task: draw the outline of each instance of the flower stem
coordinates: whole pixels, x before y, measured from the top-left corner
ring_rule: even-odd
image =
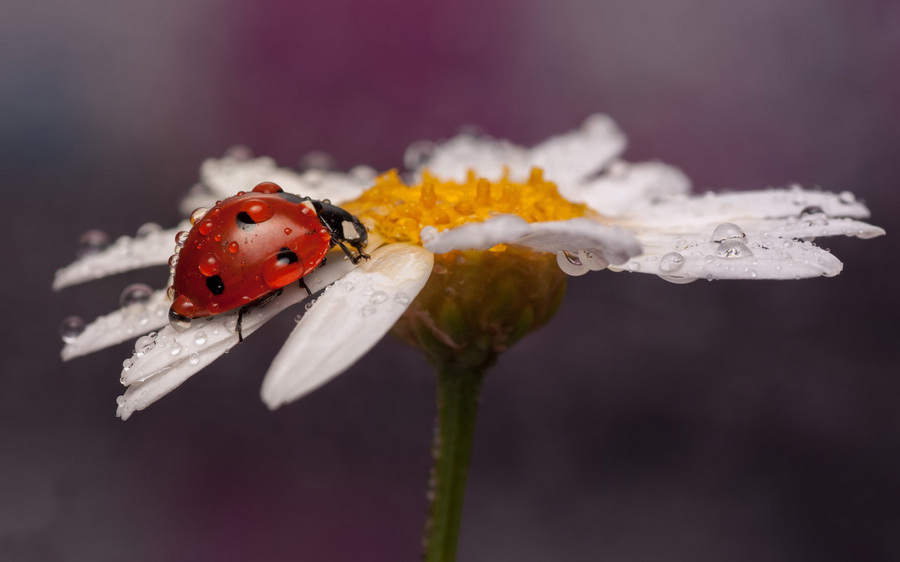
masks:
[[[438,367],[438,416],[433,447],[434,463],[431,476],[429,516],[425,526],[423,542],[425,547],[424,560],[428,562],[451,562],[455,560],[466,484],[467,473],[476,420],[480,391],[484,373],[479,368],[475,370],[457,365]]]

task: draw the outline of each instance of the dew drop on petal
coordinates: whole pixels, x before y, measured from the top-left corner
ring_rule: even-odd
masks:
[[[587,267],[583,265],[578,257],[568,252],[561,251],[557,253],[557,262],[561,270],[569,276],[582,276],[590,271]]]
[[[101,252],[109,246],[110,242],[108,235],[103,231],[94,229],[86,232],[80,236],[78,241],[79,245],[78,256],[83,257],[96,254]]]
[[[397,304],[404,305],[404,306],[410,304],[410,298],[406,293],[400,292],[394,296],[394,300]]]
[[[659,266],[660,271],[667,273],[675,272],[680,270],[684,264],[685,260],[684,256],[677,252],[669,252],[661,258]]]
[[[856,202],[856,197],[852,192],[848,191],[844,191],[839,194],[839,199],[841,203],[847,204],[851,204]]]
[[[753,255],[750,249],[742,242],[738,240],[726,240],[718,245],[716,252],[716,256],[722,258],[739,258],[752,257]]]
[[[179,354],[182,350],[182,346],[177,341],[173,341],[173,342],[169,347],[169,351],[172,356],[175,356]]]
[[[199,363],[200,359],[199,354],[195,352],[196,353],[192,353],[189,357],[189,363],[192,365],[196,365]]]
[[[736,240],[744,239],[746,236],[742,228],[732,223],[722,223],[714,229],[712,236],[711,241],[718,243],[728,240]]]
[[[633,261],[628,264],[628,270],[632,272],[636,272],[640,270],[642,268],[641,267],[640,263]]]
[[[816,205],[806,206],[801,212],[799,216],[801,220],[804,220],[809,226],[822,226],[826,225],[828,221],[827,216],[822,208]]]
[[[369,303],[376,305],[380,304],[388,300],[388,296],[386,292],[382,291],[377,291],[371,295],[369,299]]]
[[[605,269],[610,263],[604,259],[601,254],[586,250],[585,250],[578,253],[578,260],[591,271],[600,271]]]
[[[63,320],[60,326],[60,334],[64,343],[71,343],[75,341],[79,335],[83,333],[85,329],[85,322],[80,316],[69,316]]]
[[[133,359],[129,358],[123,361],[123,370],[126,371],[133,367],[133,363],[134,365]]]
[[[156,344],[156,338],[150,335],[140,337],[135,343],[134,352],[139,357],[145,354],[154,348]]]
[[[660,278],[668,282],[675,284],[685,284],[692,283],[698,279],[695,277],[681,277],[665,275],[659,275]]]
[[[376,311],[376,307],[370,304],[366,304],[360,308],[359,312],[362,317],[367,317],[373,315]]]
[[[138,228],[136,235],[137,238],[144,238],[150,235],[163,230],[161,226],[156,223],[150,222],[145,224]]]
[[[202,330],[198,330],[194,335],[194,343],[199,346],[205,345],[207,341],[207,337],[206,333]]]
[[[145,284],[136,283],[128,286],[121,292],[119,303],[121,308],[136,304],[144,304],[148,302],[153,293],[153,289]]]

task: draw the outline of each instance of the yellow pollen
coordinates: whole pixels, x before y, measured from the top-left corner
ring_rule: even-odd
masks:
[[[538,222],[564,220],[584,216],[588,208],[584,205],[570,202],[560,195],[555,184],[545,180],[541,169],[533,168],[528,180],[523,183],[511,181],[506,173],[501,180],[494,182],[479,177],[470,169],[464,182],[441,181],[425,171],[420,185],[408,186],[401,181],[395,169],[377,178],[375,185],[354,201],[342,204],[342,207],[358,217],[367,227],[372,228],[388,242],[404,242],[420,244],[420,231],[427,226],[432,226],[441,231],[468,223],[481,222],[498,214],[514,214],[529,222]]]

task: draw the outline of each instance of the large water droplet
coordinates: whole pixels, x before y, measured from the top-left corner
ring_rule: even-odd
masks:
[[[107,234],[103,231],[94,229],[86,232],[81,235],[78,240],[79,244],[78,256],[83,257],[100,253],[108,247],[110,242]]]
[[[198,353],[192,353],[189,357],[189,362],[190,364],[195,366],[196,365],[200,362],[200,358]]]
[[[561,270],[569,276],[580,276],[585,274],[590,271],[581,261],[579,257],[575,254],[563,251],[557,253],[557,262]]]
[[[153,293],[153,289],[145,284],[136,283],[128,286],[122,292],[120,296],[120,307],[127,307],[136,304],[144,304],[148,302]]]
[[[179,256],[178,254],[174,254],[169,258],[168,263],[171,272],[174,273],[177,267],[177,265],[179,260]]]
[[[138,358],[147,353],[155,347],[156,343],[156,338],[150,335],[146,335],[148,336],[143,336],[136,341],[135,344],[134,351]]]
[[[189,231],[179,231],[175,237],[176,245],[179,247],[183,247],[187,240],[189,236]]]
[[[75,341],[79,335],[83,333],[85,329],[85,322],[80,316],[69,316],[63,320],[60,326],[60,334],[64,343],[71,343]]]
[[[742,228],[732,223],[723,223],[717,226],[713,232],[711,240],[714,242],[719,243],[728,240],[740,240],[745,238],[746,236]]]
[[[822,226],[827,224],[828,220],[827,216],[822,208],[816,205],[806,206],[801,212],[799,216],[801,220],[805,221],[806,224],[810,226]]]
[[[660,271],[667,273],[675,272],[680,270],[684,264],[685,260],[684,256],[677,252],[669,252],[661,258],[659,266]]]
[[[202,330],[198,330],[194,335],[194,343],[199,346],[205,345],[207,341],[207,337],[206,333]]]
[[[751,250],[742,242],[738,240],[726,240],[718,245],[716,252],[716,256],[722,258],[743,258],[753,256]]]
[[[179,354],[182,350],[182,346],[178,342],[173,340],[172,344],[168,348],[171,355],[175,356]]]
[[[194,209],[190,215],[190,224],[194,225],[204,217],[208,213],[209,209],[205,207],[199,207]]]

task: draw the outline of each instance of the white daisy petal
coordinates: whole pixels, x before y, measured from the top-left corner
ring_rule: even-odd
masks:
[[[463,181],[469,169],[475,169],[482,178],[499,179],[508,167],[511,179],[526,180],[532,167],[542,167],[548,179],[559,182],[576,181],[601,169],[622,152],[626,143],[624,136],[611,119],[603,115],[595,115],[588,118],[580,129],[548,139],[531,149],[525,149],[506,141],[468,135],[460,135],[437,146],[433,155],[424,165],[432,174],[442,178]]]
[[[679,169],[659,162],[630,163],[619,161],[611,166],[607,172],[595,179],[585,182],[559,182],[558,187],[562,195],[572,201],[584,203],[606,217],[617,217],[627,213],[636,207],[643,209],[648,203],[664,198],[690,193],[691,182]]]
[[[870,214],[867,208],[848,193],[838,194],[792,188],[728,193],[711,193],[690,197],[676,197],[660,201],[648,201],[643,205],[636,206],[617,221],[624,226],[638,230],[675,228],[695,230],[699,227],[726,222],[741,224],[745,220],[795,217],[799,220],[820,210],[828,217],[867,218]],[[602,214],[604,209],[596,209]]]
[[[133,411],[143,409],[175,388],[192,375],[211,363],[238,343],[238,336],[235,330],[238,310],[214,316],[195,319],[187,330],[177,331],[169,326],[164,327],[154,338],[138,340],[134,354],[123,366],[121,381],[127,386],[140,384],[138,388],[126,392],[120,400],[117,414],[125,420]],[[295,284],[284,288],[282,294],[265,306],[254,308],[244,315],[242,323],[242,333],[245,338],[256,331],[259,327],[285,309],[307,298],[306,291]],[[348,261],[341,259],[339,252],[333,252],[328,262],[304,279],[311,291],[316,292],[337,280],[355,267]]]
[[[610,267],[614,270],[656,274],[672,282],[683,283],[698,279],[796,279],[823,276],[831,277],[841,272],[842,263],[827,251],[809,242],[782,240],[764,246],[756,243],[746,243],[740,240],[732,240],[722,243],[702,242],[681,251],[647,253],[619,267]]]
[[[167,313],[171,303],[166,296],[166,290],[154,291],[147,303],[133,304],[98,318],[86,326],[84,331],[73,340],[65,345],[61,353],[62,359],[66,361],[81,356],[109,347],[135,337],[161,328],[168,323]]]
[[[433,255],[420,247],[403,244],[392,244],[371,253],[371,260],[348,274],[318,298],[291,334],[272,364],[264,380],[261,391],[262,400],[272,409],[298,398],[327,382],[344,371],[371,348],[390,330],[425,284],[432,270]]]
[[[85,256],[56,272],[53,287],[56,290],[80,283],[135,269],[165,264],[173,253],[176,235],[180,230],[190,230],[190,223],[185,221],[176,228],[152,232],[140,237],[122,236],[106,249],[98,253]]]
[[[425,248],[434,253],[445,253],[455,250],[485,250],[499,244],[515,244],[529,247],[537,251],[550,253],[588,251],[602,258],[608,263],[621,264],[642,251],[640,245],[631,233],[619,228],[606,226],[591,220],[582,218],[560,221],[528,223],[516,215],[501,215],[479,223],[472,223],[439,232],[426,226],[421,235]]]
[[[357,167],[350,174],[313,169],[300,173],[287,168],[278,167],[273,159],[266,157],[247,159],[226,157],[219,159],[207,159],[201,167],[201,188],[196,186],[189,197],[182,203],[181,210],[186,214],[196,207],[213,205],[216,199],[224,199],[232,196],[239,191],[248,191],[261,182],[270,181],[279,185],[287,192],[318,199],[328,199],[337,204],[358,197],[366,188],[371,186],[374,176],[367,167]]]

